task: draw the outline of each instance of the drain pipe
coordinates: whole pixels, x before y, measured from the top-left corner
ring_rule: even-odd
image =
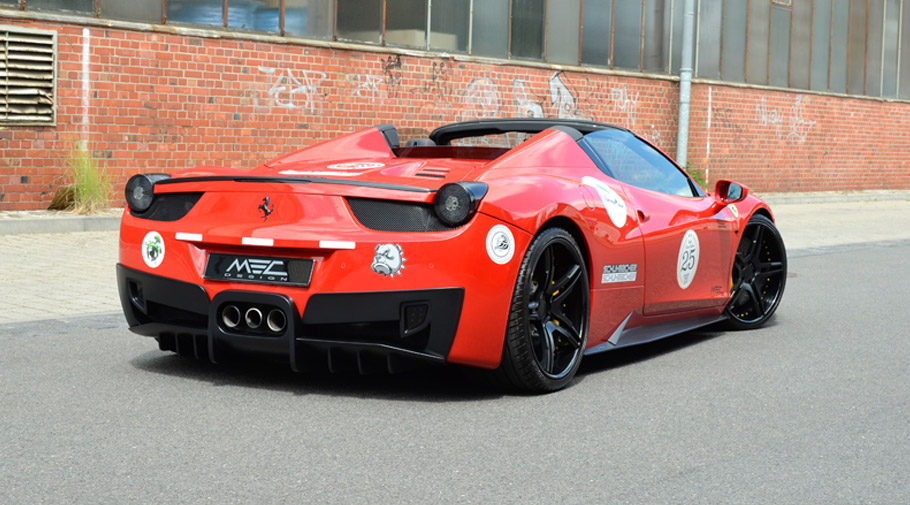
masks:
[[[684,0],[683,42],[681,52],[680,87],[676,161],[684,170],[687,162],[687,152],[691,90],[691,81],[693,73],[693,44],[694,21],[695,15],[694,10],[695,0]]]

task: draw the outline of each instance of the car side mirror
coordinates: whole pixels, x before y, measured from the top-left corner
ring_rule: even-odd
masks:
[[[735,182],[728,180],[718,180],[715,186],[714,197],[716,202],[720,207],[739,202],[745,199],[749,191],[747,187]]]

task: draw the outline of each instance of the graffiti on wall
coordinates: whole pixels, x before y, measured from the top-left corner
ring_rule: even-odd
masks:
[[[382,98],[381,86],[383,79],[379,77],[375,76],[360,74],[347,74],[345,78],[350,88],[354,90],[353,95],[357,98],[365,99],[372,103],[375,103]]]
[[[797,94],[794,104],[790,107],[789,116],[780,109],[768,105],[766,97],[762,97],[760,102],[756,106],[756,121],[761,126],[774,128],[779,140],[784,140],[801,143],[805,142],[809,132],[817,122],[804,117],[802,107],[804,97]]]
[[[610,90],[610,101],[615,109],[625,121],[624,126],[634,129],[636,124],[636,115],[640,93],[637,91],[631,92],[627,84],[623,84],[622,86],[614,87]]]
[[[295,73],[288,69],[269,67],[259,67],[260,71],[270,76],[270,86],[267,92],[272,105],[292,109],[301,109],[313,113],[317,112],[320,104],[320,99],[324,97],[319,91],[319,87],[326,78],[325,72],[304,70]]]
[[[498,86],[493,79],[486,77],[476,78],[466,87],[463,97],[460,117],[462,121],[493,118],[498,116],[501,109],[502,101]]]

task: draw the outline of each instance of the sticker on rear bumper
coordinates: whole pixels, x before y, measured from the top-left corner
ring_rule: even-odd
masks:
[[[393,278],[397,274],[402,275],[401,270],[405,268],[403,263],[407,260],[404,256],[403,249],[399,244],[378,244],[374,251],[374,258],[371,266],[372,272]]]
[[[163,261],[165,253],[165,245],[162,237],[157,231],[150,231],[145,236],[143,240],[141,249],[143,259],[147,266],[151,268],[157,268]]]
[[[266,257],[213,253],[208,258],[204,273],[204,278],[209,280],[287,285],[292,286],[308,286],[311,280],[314,264],[312,259]]]

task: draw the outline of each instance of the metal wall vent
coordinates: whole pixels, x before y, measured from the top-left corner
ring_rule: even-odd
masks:
[[[0,124],[7,125],[55,125],[56,96],[55,78],[56,42],[56,31],[42,30],[0,25]]]

